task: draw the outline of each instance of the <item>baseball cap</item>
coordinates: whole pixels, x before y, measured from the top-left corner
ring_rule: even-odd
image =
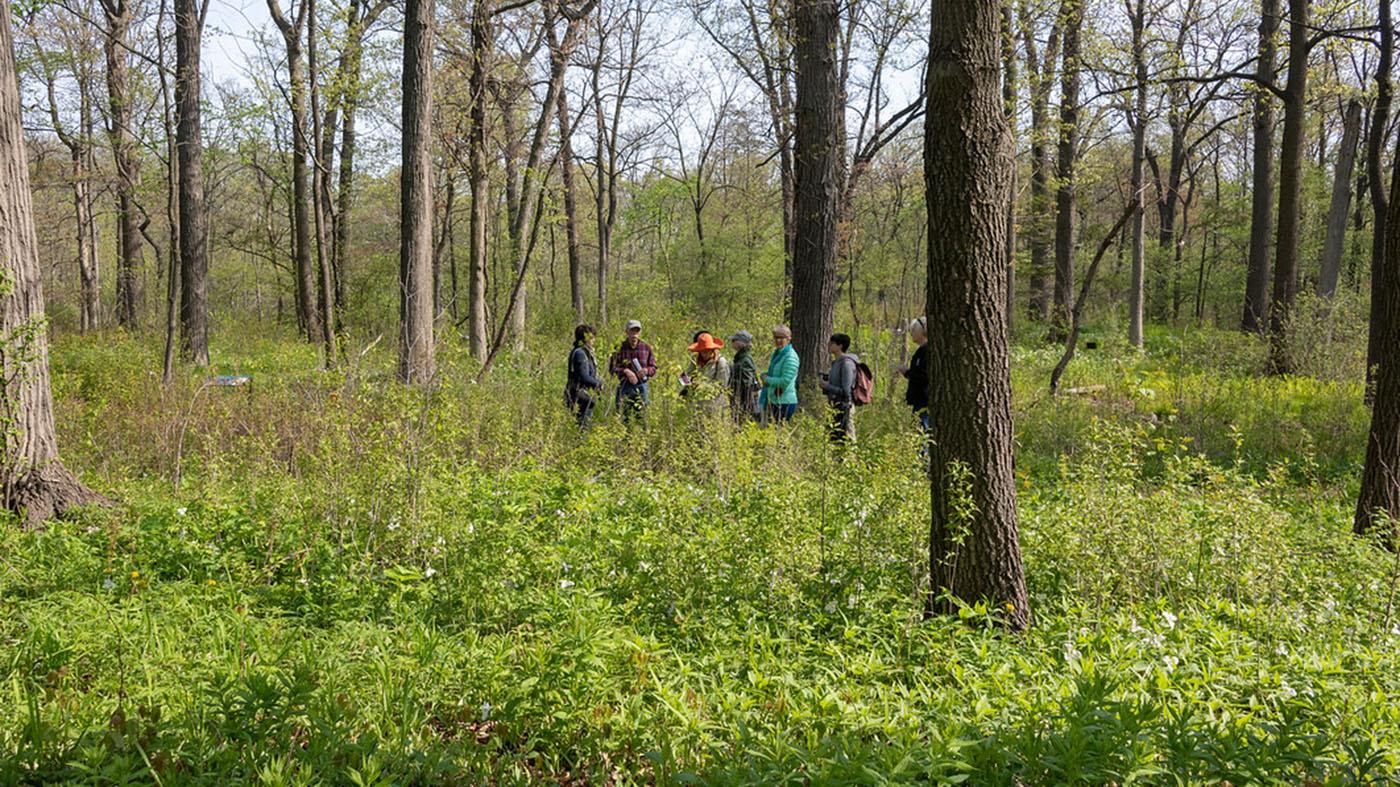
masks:
[[[641,322],[635,319],[632,319],[627,321],[625,326],[625,330],[631,330],[635,328],[638,329],[642,328]]]
[[[736,341],[752,344],[753,342],[753,337],[751,333],[746,330],[739,330],[732,335],[729,339],[730,343]]]

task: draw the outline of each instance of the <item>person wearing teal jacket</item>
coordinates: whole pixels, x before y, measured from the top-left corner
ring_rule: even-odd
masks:
[[[797,381],[801,361],[791,343],[791,332],[788,327],[780,325],[773,330],[774,351],[770,357],[768,370],[762,377],[763,388],[760,397],[760,406],[769,421],[779,423],[792,419],[798,403]]]

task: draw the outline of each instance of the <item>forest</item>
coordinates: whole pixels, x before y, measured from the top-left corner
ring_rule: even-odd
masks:
[[[0,784],[1214,784],[1389,784],[1400,778],[1400,325],[1400,137],[1392,0],[8,0],[0,20]]]

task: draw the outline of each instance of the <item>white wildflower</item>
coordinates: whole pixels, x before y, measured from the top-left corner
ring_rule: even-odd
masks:
[[[837,606],[835,600],[831,600],[826,604],[825,609],[825,613],[832,614],[836,612]]]
[[[176,510],[177,516],[185,516],[187,513],[187,507],[181,507]]]
[[[1172,672],[1179,665],[1179,659],[1172,655],[1168,654],[1163,656],[1163,662],[1167,672]]]
[[[1162,616],[1164,623],[1169,630],[1174,629],[1178,619],[1176,615],[1169,611],[1163,611]]]
[[[480,707],[479,713],[480,719],[483,722],[489,720],[492,707],[490,703],[486,701],[483,701]]]
[[[110,590],[115,587],[115,583],[110,577],[105,579],[102,584],[102,588],[105,590]]]
[[[438,573],[436,569],[430,566],[426,568],[424,573],[425,577],[430,578],[434,576]]]
[[[568,589],[574,587],[575,583],[567,579],[561,579],[559,582],[560,589]]]
[[[1287,645],[1281,642],[1274,648],[1274,654],[1278,656],[1287,656],[1289,651]]]
[[[1290,686],[1285,680],[1281,684],[1279,692],[1279,696],[1285,700],[1290,700],[1297,696],[1297,691]]]

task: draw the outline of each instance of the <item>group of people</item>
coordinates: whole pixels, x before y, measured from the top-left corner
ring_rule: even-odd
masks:
[[[753,356],[754,336],[744,329],[723,340],[708,331],[696,332],[688,349],[692,358],[678,380],[682,397],[703,411],[717,416],[728,414],[736,424],[752,421],[775,424],[791,420],[798,406],[797,384],[801,361],[793,347],[791,330],[783,324],[772,329],[773,349],[765,372],[759,372]],[[869,400],[871,380],[868,369],[851,350],[851,338],[842,332],[831,335],[827,347],[831,361],[829,371],[819,376],[821,390],[829,404],[832,440],[841,444],[855,437],[854,407]],[[624,424],[642,420],[650,403],[650,384],[658,372],[653,348],[642,339],[642,323],[634,319],[626,322],[623,340],[606,362],[606,373],[617,379],[615,402]],[[595,349],[596,331],[589,323],[576,326],[573,346],[568,359],[565,402],[574,409],[580,428],[588,429],[604,385]],[[922,317],[911,324],[910,333],[919,345],[908,366],[899,370],[910,383],[905,397],[927,431],[928,419],[927,337]],[[734,352],[731,359],[720,353],[727,345]]]

